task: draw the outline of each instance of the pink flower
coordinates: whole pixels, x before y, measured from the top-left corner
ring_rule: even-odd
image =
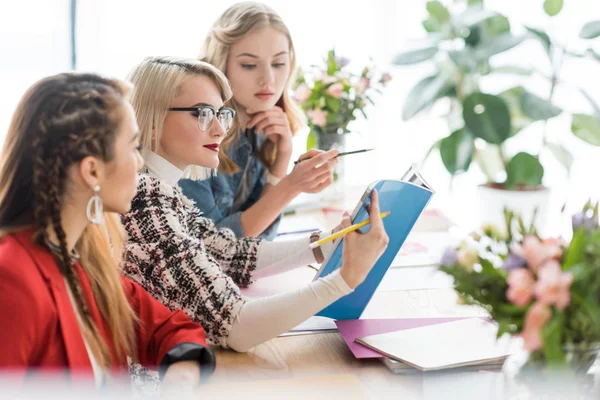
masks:
[[[316,109],[314,110],[309,110],[307,113],[311,121],[314,125],[322,127],[326,125],[326,118],[328,114],[328,112],[320,109]]]
[[[385,85],[390,81],[393,79],[389,73],[383,73],[381,78],[380,80],[383,85]]]
[[[357,92],[357,93],[361,94],[365,92],[366,90],[370,85],[370,79],[365,77],[361,77],[359,81],[356,83],[355,88]]]
[[[541,334],[541,330],[546,323],[551,319],[551,311],[548,307],[540,303],[535,303],[528,311],[525,317],[524,329],[522,335],[524,342],[525,348],[530,352],[541,349],[543,345]]]
[[[539,269],[538,276],[538,280],[535,287],[535,293],[539,302],[545,305],[555,304],[559,310],[564,310],[570,302],[570,293],[569,289],[573,279],[572,273],[562,271],[559,263],[555,260],[548,260]]]
[[[294,94],[294,99],[300,103],[303,103],[308,100],[312,93],[312,91],[306,83],[301,83],[297,88]]]
[[[324,85],[330,84],[338,81],[338,79],[334,76],[327,74],[327,72],[323,72],[321,79]]]
[[[326,92],[330,95],[336,98],[340,98],[342,95],[344,91],[344,87],[341,83],[337,82],[339,83],[335,83],[328,88]]]
[[[547,260],[556,258],[557,259],[561,257],[563,251],[558,243],[551,240],[548,240],[542,243],[536,236],[526,236],[523,241],[522,248],[523,256],[527,262],[529,268],[536,272],[539,267]]]
[[[533,296],[535,283],[532,272],[530,270],[523,268],[518,268],[510,271],[507,281],[509,286],[507,293],[507,299],[517,306],[523,306],[528,304],[531,300]]]
[[[542,242],[546,247],[553,246],[556,248],[560,249],[561,252],[568,247],[568,244],[563,237],[553,237],[551,238],[544,238]],[[556,258],[558,258],[563,255],[561,253],[561,255]]]

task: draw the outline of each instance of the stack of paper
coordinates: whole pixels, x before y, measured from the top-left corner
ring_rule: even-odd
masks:
[[[366,346],[391,358],[402,362],[421,371],[431,371],[452,368],[471,366],[488,366],[501,363],[510,355],[517,351],[520,345],[519,341],[513,340],[508,336],[504,336],[499,339],[496,338],[497,326],[491,323],[478,318],[471,318],[461,320],[387,333],[362,337],[355,341]]]
[[[422,371],[411,366],[405,363],[388,357],[381,358],[383,363],[388,369],[394,373],[399,374],[412,374],[421,373]],[[475,371],[497,371],[501,370],[504,363],[504,359],[500,361],[493,361],[489,363],[485,363],[476,365],[460,367],[455,368],[452,370],[458,372]]]

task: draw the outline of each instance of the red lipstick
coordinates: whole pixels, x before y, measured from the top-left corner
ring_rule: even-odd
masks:
[[[256,97],[262,100],[269,100],[274,94],[273,92],[267,91],[260,91],[256,93],[255,92],[255,97]]]

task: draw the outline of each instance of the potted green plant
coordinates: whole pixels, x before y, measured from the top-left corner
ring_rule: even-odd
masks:
[[[528,215],[537,207],[539,220],[543,219],[550,189],[543,185],[544,171],[540,155],[545,152],[552,154],[569,172],[574,158],[562,144],[548,139],[547,128],[554,118],[562,114],[570,114],[572,120],[571,131],[577,137],[593,146],[600,146],[600,109],[584,89],[579,87],[580,94],[588,100],[593,113],[587,114],[563,110],[553,102],[556,86],[569,84],[560,78],[561,67],[565,59],[572,57],[584,58],[594,63],[600,62],[600,56],[591,49],[581,54],[569,50],[555,37],[540,29],[526,26],[521,34],[515,34],[507,17],[485,8],[482,0],[470,0],[448,7],[438,1],[427,1],[428,18],[422,23],[428,35],[417,47],[397,55],[393,62],[397,65],[407,65],[426,62],[435,64],[435,73],[419,81],[408,94],[403,111],[403,120],[409,120],[444,98],[450,105],[447,115],[448,135],[435,143],[425,158],[437,149],[446,169],[453,176],[466,172],[475,162],[487,178],[487,182],[479,186],[479,190],[482,222],[499,222],[502,218],[502,210],[507,207]],[[549,76],[536,70],[512,65],[498,65],[492,62],[493,57],[517,46],[526,40],[536,40],[543,46],[552,70]],[[537,74],[545,78],[548,84],[548,95],[543,97],[531,92],[522,84],[499,93],[485,93],[481,87],[481,79],[497,74],[512,74],[521,79]],[[538,152],[520,151],[509,154],[505,146],[536,127],[544,130]],[[583,42],[600,36],[600,21],[592,21],[584,26],[579,36]],[[545,0],[544,9],[549,16],[556,16],[562,8],[562,0]]]

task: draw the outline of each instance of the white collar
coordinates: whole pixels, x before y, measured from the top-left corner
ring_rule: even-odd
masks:
[[[145,158],[145,166],[150,174],[164,181],[171,186],[176,186],[178,181],[183,177],[184,171],[181,170],[167,160],[155,153],[150,151]]]

